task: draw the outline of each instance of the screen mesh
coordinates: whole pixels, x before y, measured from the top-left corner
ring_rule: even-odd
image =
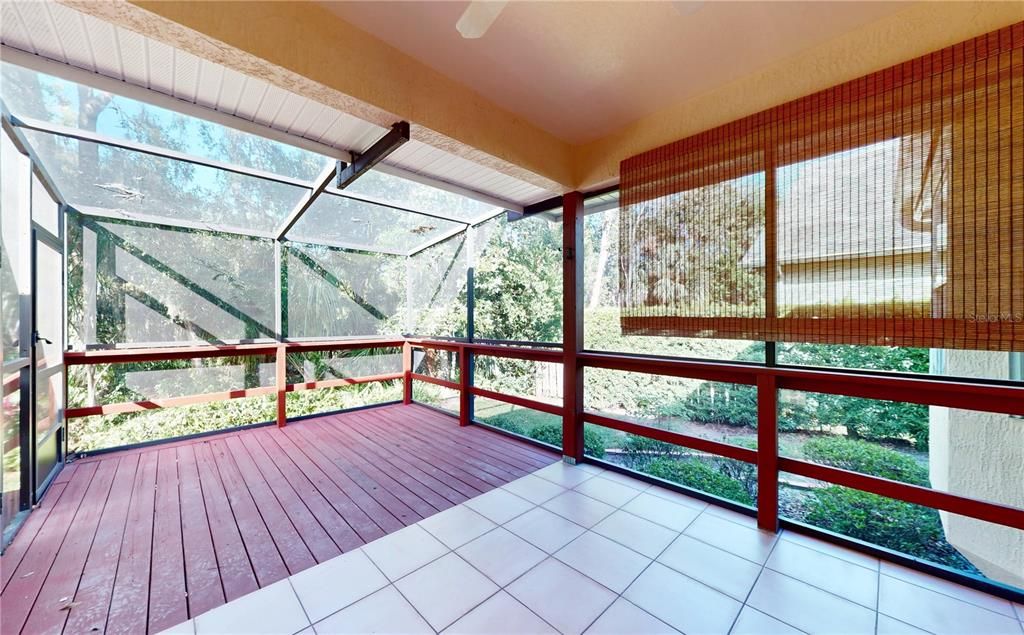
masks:
[[[823,91],[627,159],[621,165],[620,299],[624,334],[640,334],[998,350],[1024,350],[1024,22]]]
[[[275,338],[274,297],[274,249],[272,241],[226,234],[104,219],[71,212],[68,218],[69,244],[68,275],[68,313],[69,341],[77,348],[97,345],[142,344],[157,345],[195,341],[215,343]]]

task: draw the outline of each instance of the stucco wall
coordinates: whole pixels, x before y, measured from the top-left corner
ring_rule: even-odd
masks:
[[[957,494],[1024,508],[1024,419],[991,413],[935,407],[930,408],[930,475],[933,488]],[[943,512],[941,516],[948,540],[955,547],[989,578],[1024,588],[1024,531]],[[1004,352],[957,351],[945,351],[945,374],[967,377],[1008,378],[1009,356]]]

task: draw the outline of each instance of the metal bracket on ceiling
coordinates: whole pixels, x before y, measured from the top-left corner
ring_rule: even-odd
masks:
[[[391,130],[375,142],[371,147],[361,154],[353,153],[353,161],[347,165],[339,160],[338,164],[336,188],[340,190],[345,188],[410,139],[410,126],[408,122],[401,121],[391,125]]]

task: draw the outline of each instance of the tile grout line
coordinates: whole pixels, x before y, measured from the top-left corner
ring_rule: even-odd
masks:
[[[288,576],[285,580],[287,581],[290,590],[294,596],[302,611],[307,623],[304,627],[294,633],[298,633],[313,626],[313,623],[302,601],[291,580],[292,576]]]
[[[657,486],[650,486],[639,490],[614,479],[602,479],[633,490],[633,494],[618,506],[596,498],[576,489],[586,483],[593,482],[593,478],[600,478],[604,471],[594,472],[583,470],[588,476],[571,487],[537,474],[538,472],[551,468],[546,466],[503,485],[453,506],[463,505],[469,510],[495,525],[482,533],[454,548],[450,548],[426,527],[419,527],[444,547],[445,552],[393,581],[382,571],[377,563],[364,552],[364,554],[389,583],[386,585],[341,608],[318,621],[318,623],[346,609],[389,586],[393,587],[399,594],[414,610],[419,617],[433,630],[435,629],[401,591],[396,583],[412,574],[450,554],[454,554],[458,559],[495,585],[497,589],[462,613],[443,628],[449,628],[498,594],[504,592],[544,623],[552,626],[549,622],[523,603],[514,595],[506,590],[507,588],[534,570],[546,561],[552,559],[614,594],[614,599],[587,625],[587,629],[591,628],[620,598],[654,619],[664,623],[661,619],[628,600],[624,595],[635,582],[650,569],[651,565],[657,562],[670,570],[731,599],[737,599],[701,581],[662,563],[658,559],[683,536],[712,548],[740,558],[748,562],[759,565],[760,569],[745,597],[740,603],[741,608],[733,620],[730,630],[734,629],[741,613],[745,607],[764,613],[748,603],[753,591],[766,569],[774,573],[806,585],[857,606],[868,608],[833,592],[796,577],[790,576],[767,565],[786,532],[782,530],[776,534],[771,547],[763,563],[756,562],[685,533],[697,520],[706,514],[725,522],[758,532],[760,530],[725,516],[721,516],[708,511],[713,505],[705,503],[703,507],[698,509],[667,497],[649,494],[660,501],[695,511],[696,515],[690,520],[682,530],[677,530],[626,510],[625,507],[638,498],[641,494],[648,493]],[[464,557],[457,550],[499,529],[504,530],[535,548],[538,546],[508,528],[505,525],[539,508],[582,529],[582,533],[550,553],[543,549],[537,549],[545,555],[539,562],[505,584],[500,584],[475,566]],[[588,533],[610,541],[616,545],[649,560],[640,572],[629,582],[621,593],[614,591],[585,573],[558,558],[556,554]],[[620,511],[631,516],[670,531],[676,535],[652,558],[643,554],[613,538],[594,531],[595,527]],[[571,491],[613,509],[589,527],[582,526],[575,521],[545,507],[547,503]],[[496,522],[467,504],[474,499],[485,495],[497,488],[529,504],[529,508],[500,523]],[[504,489],[506,485],[531,475],[563,490],[539,503],[527,499],[512,491]],[[970,605],[1004,617],[1003,613],[978,605],[973,602],[950,595],[895,576],[882,573],[880,560],[875,576],[876,582],[875,628],[876,632],[881,614],[900,623],[906,623],[881,612],[880,607],[881,577],[885,575],[890,578]],[[858,567],[871,570],[862,564],[850,561],[822,550],[813,545],[793,540],[785,540],[789,543]],[[298,600],[309,623],[305,628],[315,626],[310,620],[303,605],[290,581],[292,576],[288,576],[289,587]],[[1024,623],[1019,618],[1019,612],[1011,601],[1010,608],[1017,617],[1016,621],[1024,630]],[[788,626],[794,626],[772,615],[764,614]],[[426,519],[422,519],[412,525],[421,525]],[[357,550],[364,549],[364,545]],[[551,465],[561,465],[556,463]]]
[[[639,610],[652,617],[660,622],[664,623],[677,632],[681,632],[673,626],[669,624],[660,618],[659,618],[648,611],[630,601],[629,599],[624,597],[625,592],[628,591],[631,586],[642,576],[646,573],[655,562],[658,562],[657,559],[661,557],[671,546],[671,545],[675,543],[678,538],[683,535],[683,532],[699,518],[705,512],[702,510],[696,514],[692,520],[687,524],[685,528],[677,533],[676,537],[671,540],[654,558],[650,558],[650,560],[647,564],[630,582],[625,588],[622,592],[617,594],[616,599],[611,602],[605,609],[601,611],[598,616],[596,616],[594,620],[589,623],[584,631],[584,633],[596,623],[608,610],[613,605],[620,599],[629,603],[634,606]],[[637,495],[631,498],[616,510],[629,514],[630,513],[622,508],[641,494],[646,492],[646,490],[640,492],[638,492]],[[607,538],[618,544],[628,549],[630,548],[610,538]],[[647,519],[643,519],[658,525],[659,526],[664,527],[664,526],[654,522]],[[590,578],[581,572],[580,572],[583,575]],[[659,562],[662,566],[666,566]],[[591,532],[591,529],[586,530]],[[640,553],[635,551],[634,551],[634,553]],[[635,517],[643,518],[639,516]],[[669,500],[665,502],[670,502]],[[670,527],[666,529],[671,529]],[[600,535],[599,533],[595,535]],[[570,564],[566,566],[571,566]]]
[[[618,511],[622,511],[643,520],[647,520],[633,514],[631,514],[622,508],[647,490],[635,490],[635,488],[630,488],[637,492],[635,495],[631,497],[621,505],[617,507],[603,501],[600,501],[583,493],[575,489],[584,483],[592,481],[594,478],[598,478],[602,472],[592,473],[589,478],[585,479],[572,488],[567,488],[563,485],[542,477],[538,477],[548,482],[563,488],[565,491],[562,492],[540,503],[535,503],[533,508],[506,522],[511,522],[516,518],[539,508],[553,514],[566,521],[583,529],[583,532],[578,536],[574,538],[554,552],[549,553],[543,549],[541,549],[529,541],[508,529],[505,529],[520,539],[525,541],[541,551],[545,556],[542,560],[532,567],[515,578],[502,588],[502,590],[509,594],[514,599],[521,604],[523,604],[512,593],[505,591],[506,588],[525,576],[529,573],[534,570],[546,561],[550,559],[554,559],[561,564],[571,569],[575,572],[590,580],[602,588],[607,590],[615,595],[615,599],[612,600],[586,627],[582,632],[584,632],[592,626],[602,616],[618,599],[622,599],[627,602],[630,601],[622,596],[625,590],[621,593],[618,593],[601,583],[561,560],[556,557],[555,554],[565,548],[569,544],[577,540],[589,532],[597,536],[607,539],[624,548],[645,558],[648,557],[610,538],[592,531],[592,527],[590,528],[584,527],[573,521],[542,506],[545,504],[569,491],[573,491],[592,500],[608,505],[609,507],[613,507],[614,511],[604,516],[601,520],[594,524],[595,526]],[[650,561],[638,575],[627,585],[626,590],[634,583],[636,579],[640,577],[655,560],[654,558],[650,558]],[[525,607],[540,619],[554,628],[549,622],[527,607]],[[664,623],[663,621],[637,606],[637,609]],[[676,540],[674,539],[659,552],[658,557]],[[648,522],[652,522],[660,527],[665,527],[663,526],[648,520]],[[703,510],[696,515],[693,520],[703,512]],[[671,531],[676,531],[669,528],[665,528]],[[505,528],[503,524],[498,527]],[[675,532],[680,535],[681,535],[681,532]],[[636,605],[630,602],[631,605],[636,606]],[[540,468],[544,470],[548,468]],[[558,628],[554,629],[558,632]],[[604,480],[610,480],[609,478]],[[672,630],[678,630],[677,628]],[[678,538],[677,534],[676,538]]]
[[[785,538],[785,536],[790,534],[803,536],[808,538],[812,537],[785,529],[779,532],[780,540],[784,540],[788,543],[800,546],[817,553],[839,559],[849,564],[880,573],[880,559],[866,554],[858,554],[867,557],[875,559],[878,565],[874,567],[870,567],[827,552],[816,544],[806,543],[800,541]],[[845,549],[838,545],[833,546]]]
[[[907,579],[885,573],[880,571],[880,575],[899,582],[940,595],[950,599],[968,604],[976,608],[1004,617],[1015,618],[999,611],[997,611],[964,598],[955,596],[943,591],[925,586]],[[1010,610],[1015,612],[1014,606],[1010,600],[989,594],[984,594],[988,597],[1001,601],[1005,601],[1010,604]],[[964,588],[968,590],[976,591],[967,587]],[[935,578],[941,581],[946,581],[940,578]],[[980,593],[986,593],[983,591],[977,591]]]
[[[879,568],[876,577],[875,618],[875,632],[878,633],[880,608],[881,584],[881,564],[879,561]]]
[[[393,588],[423,621],[432,632],[437,633],[437,632],[426,618],[401,590],[396,583],[423,568],[441,559],[454,551],[448,550],[447,552],[435,558],[400,577],[392,581],[369,554],[364,552],[364,554],[374,567],[378,569],[388,584],[341,609],[331,614],[332,615],[344,610],[389,587]],[[447,548],[447,546],[431,534],[426,529],[421,527],[421,529]],[[418,525],[417,522],[409,526]]]
[[[776,616],[761,610],[749,604],[749,600],[758,582],[766,569],[782,575],[785,575],[768,568],[767,564],[781,539],[781,532],[776,537],[764,561],[760,566],[760,570],[754,580],[741,603],[741,608],[734,619],[729,631],[731,633],[735,626],[743,609],[748,607],[752,610],[757,611],[765,615],[802,633],[807,632]]]

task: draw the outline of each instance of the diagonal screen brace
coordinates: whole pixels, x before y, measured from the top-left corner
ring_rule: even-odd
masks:
[[[351,164],[346,165],[342,162],[338,161],[337,180],[336,185],[337,189],[344,189],[364,173],[369,170],[410,139],[410,127],[408,122],[401,121],[392,125],[391,130],[377,141],[368,149],[364,153],[358,154],[353,153],[353,160]]]

